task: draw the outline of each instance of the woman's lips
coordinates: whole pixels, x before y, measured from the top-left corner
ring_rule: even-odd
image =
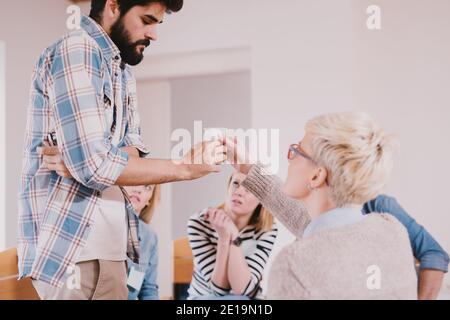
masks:
[[[138,202],[140,202],[140,198],[134,195],[132,195],[131,197],[130,195],[130,200],[134,200],[133,199]]]
[[[242,202],[239,200],[236,199],[232,200],[232,202],[233,204],[242,205]]]

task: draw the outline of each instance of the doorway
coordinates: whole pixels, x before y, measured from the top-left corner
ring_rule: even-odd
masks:
[[[194,144],[194,122],[201,121],[203,128],[217,127],[234,129],[251,127],[251,78],[249,49],[226,49],[222,51],[199,52],[147,58],[141,67],[136,71],[137,87],[142,134],[153,158],[170,158],[172,149],[177,142],[170,140],[175,129],[184,129],[190,132],[192,139],[190,144]],[[160,288],[160,297],[173,297],[173,267],[172,244],[175,239],[187,236],[186,228],[189,216],[209,206],[216,206],[224,201],[228,177],[232,170],[229,166],[225,166],[221,173],[208,176],[196,181],[167,184],[162,187],[161,204],[155,213],[151,226],[158,236],[159,261],[158,272],[158,281]]]
[[[6,107],[5,103],[6,99],[5,94],[5,72],[6,74],[5,65],[6,67],[5,61],[6,57],[5,46],[4,42],[0,42],[0,131],[0,198],[0,206],[1,204],[0,213],[0,251],[6,250],[6,225],[5,194],[6,190],[5,185],[6,181],[5,174],[6,153],[5,144],[5,138],[6,134],[5,129]]]

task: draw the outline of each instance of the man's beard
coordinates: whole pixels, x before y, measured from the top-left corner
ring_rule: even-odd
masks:
[[[116,22],[112,25],[111,30],[110,36],[112,40],[116,45],[120,51],[121,55],[122,61],[128,64],[133,66],[138,64],[142,61],[144,57],[143,53],[139,52],[137,49],[137,45],[143,45],[147,48],[150,44],[150,40],[147,39],[138,41],[133,43],[130,40],[130,35],[125,29],[122,17]]]

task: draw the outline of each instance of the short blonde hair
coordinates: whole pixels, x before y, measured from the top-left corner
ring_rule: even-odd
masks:
[[[348,112],[342,113],[328,114],[316,117],[309,121],[306,126],[306,132],[312,135],[312,158],[317,164],[326,168],[328,172],[328,182],[330,186],[331,196],[336,206],[341,207],[351,204],[362,204],[376,197],[385,186],[390,176],[393,166],[393,137],[385,133],[367,114],[359,112]]]
[[[139,215],[139,218],[147,224],[150,224],[152,218],[156,207],[159,203],[161,198],[161,186],[159,185],[155,185],[152,196],[149,200],[148,204],[143,208]]]

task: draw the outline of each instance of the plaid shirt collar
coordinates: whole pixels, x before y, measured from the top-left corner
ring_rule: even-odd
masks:
[[[82,16],[81,22],[80,26],[94,39],[101,49],[104,56],[107,60],[114,59],[121,62],[121,59],[120,51],[116,45],[109,36],[106,32],[96,21],[91,18],[87,16]],[[123,64],[121,63],[122,68],[123,70]]]

